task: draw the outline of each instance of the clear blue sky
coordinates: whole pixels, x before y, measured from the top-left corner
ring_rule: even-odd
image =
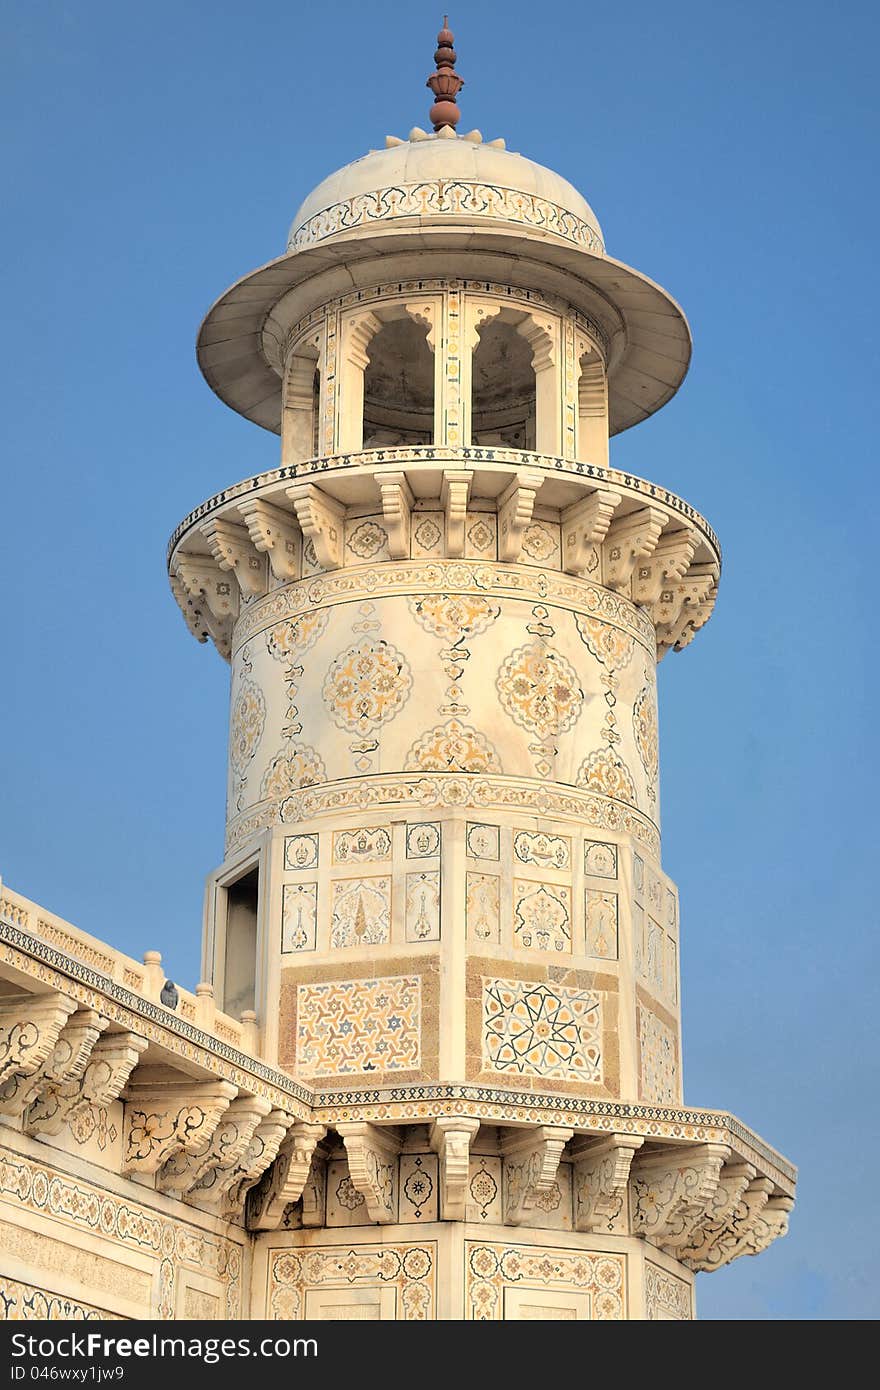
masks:
[[[877,790],[876,535],[878,6],[743,0],[731,7],[681,1],[605,6],[464,3],[451,16],[464,77],[463,122],[558,170],[581,188],[600,216],[610,252],[660,281],[686,307],[695,335],[694,366],[679,396],[658,416],[615,441],[612,462],[678,490],[709,517],[725,547],[725,570],[715,617],[691,648],[661,665],[664,863],[682,889],[685,1094],[690,1103],[731,1109],[801,1165],[800,1198],[789,1237],[763,1256],[697,1282],[701,1315],[712,1318],[862,1319],[879,1314],[874,1188],[877,1145]],[[192,342],[204,310],[237,277],[283,251],[287,226],[302,197],[328,172],[428,118],[427,77],[440,13],[424,3],[230,3],[6,0],[1,15],[3,155],[3,653],[0,686],[0,872],[9,885],[136,956],[154,947],[183,984],[197,980],[203,876],[222,859],[227,673],[216,653],[193,642],[170,596],[163,567],[166,537],[189,508],[226,484],[276,464],[277,441],[221,406],[197,373]]]

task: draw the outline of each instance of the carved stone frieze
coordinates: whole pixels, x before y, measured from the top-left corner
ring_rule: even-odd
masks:
[[[439,1160],[440,1217],[444,1220],[465,1220],[468,1189],[470,1146],[480,1127],[480,1120],[463,1116],[441,1116],[433,1121],[430,1131],[430,1143]]]
[[[208,1144],[221,1118],[237,1094],[237,1088],[227,1081],[158,1083],[147,1081],[142,1085],[129,1086],[125,1105],[122,1172],[156,1173],[171,1156],[181,1150],[187,1153],[197,1153]]]

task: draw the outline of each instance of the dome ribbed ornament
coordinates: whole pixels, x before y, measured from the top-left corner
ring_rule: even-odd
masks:
[[[437,70],[427,79],[426,86],[431,89],[435,99],[429,114],[435,133],[447,127],[453,131],[461,116],[457,103],[457,97],[465,81],[453,71],[458,57],[453,49],[454,36],[448,27],[448,16],[444,16],[443,26],[437,36],[437,49],[434,56]]]

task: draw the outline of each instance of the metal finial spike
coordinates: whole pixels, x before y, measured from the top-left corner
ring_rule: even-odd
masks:
[[[426,85],[433,93],[435,100],[429,114],[435,133],[447,128],[453,131],[460,118],[460,112],[457,103],[457,97],[465,81],[454,72],[457,56],[454,50],[454,36],[448,27],[448,16],[444,15],[443,26],[437,36],[437,49],[434,56],[437,71],[428,78]]]

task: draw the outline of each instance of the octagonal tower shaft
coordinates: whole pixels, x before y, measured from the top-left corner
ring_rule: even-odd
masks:
[[[269,1263],[325,1230],[329,1250],[366,1223],[405,1261],[413,1224],[436,1235],[436,1267],[466,1259],[462,1307],[444,1316],[691,1316],[692,1273],[760,1247],[783,1229],[792,1189],[787,1170],[724,1130],[687,1122],[682,1106],[677,891],[660,867],[656,660],[688,643],[710,615],[720,572],[719,544],[704,518],[671,492],[609,466],[608,437],[662,406],[686,371],[690,342],[682,312],[655,284],[606,257],[595,216],[577,192],[551,172],[449,127],[397,141],[327,180],[295,218],[288,254],[235,285],[211,311],[200,334],[200,360],[211,384],[231,406],[281,435],[280,466],[212,497],[181,523],[168,550],[172,585],[190,629],[232,663],[226,861],[208,883],[204,968],[227,1012],[256,1011],[263,1055],[315,1090],[315,1123],[288,1143],[249,1206]],[[506,1251],[527,1264],[553,1248],[566,1270],[545,1298],[523,1302],[503,1272]],[[361,1317],[420,1316],[402,1284],[396,1313],[382,1294]]]

